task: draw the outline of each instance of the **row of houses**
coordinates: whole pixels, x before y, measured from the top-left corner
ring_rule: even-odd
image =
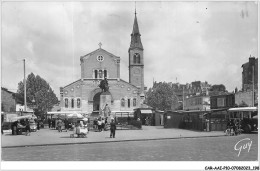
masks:
[[[195,84],[191,86],[186,86],[183,89],[183,93],[179,92],[179,97],[183,98],[182,102],[183,110],[179,111],[168,111],[164,112],[164,127],[167,128],[173,127],[178,128],[191,129],[203,131],[204,130],[212,131],[216,131],[225,130],[226,128],[228,114],[227,113],[228,109],[236,107],[253,107],[258,106],[258,59],[250,56],[248,62],[242,65],[242,89],[239,91],[235,90],[235,91],[231,93],[224,91],[210,91],[210,85],[205,83],[198,82],[197,84],[198,86],[194,86]],[[197,92],[194,94],[190,94],[190,91],[184,91],[187,87],[192,89],[196,87]]]
[[[188,110],[170,111],[166,111],[160,114],[164,114],[164,122],[163,124],[165,128],[176,128],[189,129],[201,131],[223,131],[226,129],[228,118],[229,120],[228,109],[238,107],[237,104],[242,101],[244,102],[242,108],[247,106],[245,101],[248,100],[250,103],[250,100],[253,101],[250,97],[252,97],[252,92],[240,92],[238,93],[228,93],[219,95],[211,96],[206,100],[211,104],[204,104],[199,100],[194,100],[195,99],[199,99],[199,97],[193,97],[192,99],[195,103],[195,105],[190,105],[198,107],[193,109]],[[253,109],[253,104],[249,106]],[[255,102],[255,106],[257,106],[257,102]],[[200,99],[204,99],[201,96]]]
[[[201,90],[197,93],[194,95],[186,94],[185,95],[183,91],[184,100],[183,105],[183,110],[206,110],[220,108],[226,106],[230,107],[237,106],[257,106],[258,102],[258,59],[255,58],[250,56],[248,62],[242,65],[243,70],[242,73],[242,88],[240,91],[234,90],[236,91],[232,93],[224,92],[226,91],[212,92],[208,91],[210,88],[210,86],[204,86],[206,82],[204,84],[200,83],[196,83],[198,84],[197,88]],[[201,91],[204,90],[205,88],[205,91]]]
[[[185,98],[184,97],[183,110],[187,111],[192,110],[205,110],[221,108],[226,107],[240,107],[238,106],[244,107],[248,106],[249,107],[257,106],[258,102],[258,91],[256,88],[253,93],[253,90],[243,91],[238,92],[234,93],[222,92],[218,92],[218,95],[205,95],[201,94],[192,96]]]

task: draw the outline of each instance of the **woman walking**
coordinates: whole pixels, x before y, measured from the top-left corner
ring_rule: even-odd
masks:
[[[58,132],[62,132],[61,127],[62,127],[62,123],[61,119],[58,119],[57,126],[58,124]]]

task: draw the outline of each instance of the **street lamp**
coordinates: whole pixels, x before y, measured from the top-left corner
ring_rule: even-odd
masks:
[[[47,100],[47,108],[46,117],[47,119],[47,114],[49,110],[49,98],[50,88],[48,88],[47,93],[47,97],[48,95]]]

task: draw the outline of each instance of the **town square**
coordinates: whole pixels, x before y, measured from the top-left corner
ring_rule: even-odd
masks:
[[[258,9],[259,5],[257,1],[216,1],[212,2],[198,1],[111,1],[98,2],[86,1],[31,2],[27,1],[15,2],[2,1],[1,93],[1,170],[22,169],[12,163],[21,162],[39,162],[38,168],[22,165],[23,169],[67,169],[71,170],[111,169],[194,170],[259,170],[258,127]],[[118,160],[127,164],[117,165]],[[143,162],[136,165],[130,162]],[[96,168],[95,162],[101,162]],[[58,162],[64,163],[60,168]],[[51,161],[50,165],[43,164]]]

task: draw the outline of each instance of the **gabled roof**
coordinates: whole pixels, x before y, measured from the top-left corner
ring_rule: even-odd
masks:
[[[65,88],[77,82],[81,81],[81,79],[78,80],[73,82],[63,87],[64,88]]]
[[[128,82],[121,79],[119,80],[134,87],[138,89],[138,87],[134,86],[136,85],[131,84]]]
[[[1,87],[1,90],[5,91],[11,94],[16,94],[16,93],[9,91],[7,88]]]
[[[89,56],[100,51],[101,51],[109,55],[109,56],[113,56],[117,58],[121,58],[117,56],[101,48],[98,49],[89,53],[85,55],[80,57],[80,59],[85,58],[83,57]]]

